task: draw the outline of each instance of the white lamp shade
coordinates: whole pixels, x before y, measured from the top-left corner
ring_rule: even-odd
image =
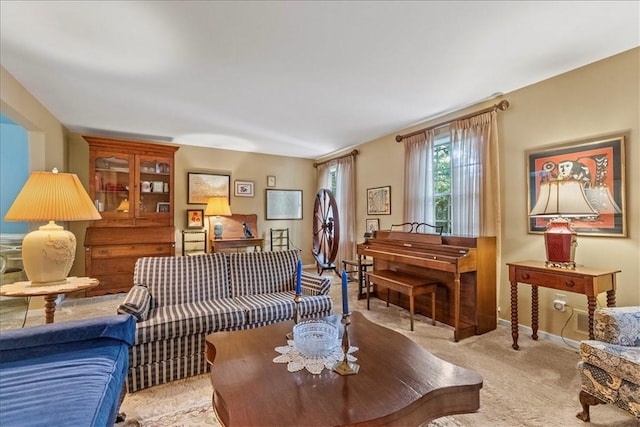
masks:
[[[535,205],[529,215],[533,217],[579,217],[594,216],[599,214],[588,202],[582,183],[576,180],[555,180],[541,183],[539,195]]]

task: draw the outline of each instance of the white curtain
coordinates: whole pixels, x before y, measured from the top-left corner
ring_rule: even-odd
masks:
[[[433,183],[433,147],[434,131],[432,130],[407,138],[404,147],[405,167],[403,208],[403,222],[424,222],[435,226],[435,211],[433,207],[434,198]]]
[[[329,188],[329,172],[331,167],[336,166],[336,190],[334,196],[336,201],[340,224],[340,237],[337,254],[334,263],[340,273],[342,266],[342,259],[355,259],[356,253],[356,240],[355,236],[356,224],[355,191],[355,155],[349,155],[330,162],[319,164],[316,169],[317,177],[317,190]]]
[[[497,113],[494,111],[454,122],[451,127],[451,135],[452,147],[451,155],[452,171],[452,234],[475,236],[495,236],[499,242],[500,218],[498,161]]]
[[[356,239],[355,235],[356,225],[355,184],[355,156],[351,155],[337,159],[336,192],[335,196],[338,209],[340,224],[340,240],[336,259],[335,263],[340,273],[342,269],[342,260],[353,260],[356,256]]]

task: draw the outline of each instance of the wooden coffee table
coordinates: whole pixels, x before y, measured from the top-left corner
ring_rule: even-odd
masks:
[[[292,330],[293,322],[285,322],[246,331],[220,332],[208,335],[206,339],[207,359],[211,365],[211,380],[213,388],[213,406],[220,421],[226,426],[261,426],[416,425],[447,415],[474,412],[479,409],[479,391],[482,386],[482,377],[475,372],[455,365],[437,358],[403,335],[368,321],[360,312],[354,312],[348,329],[351,345],[360,348],[354,355],[360,367],[358,375],[342,376],[326,368],[320,375],[313,375],[304,369],[294,373],[287,372],[287,364],[277,364],[272,361],[278,354],[274,347],[286,345],[285,335]]]

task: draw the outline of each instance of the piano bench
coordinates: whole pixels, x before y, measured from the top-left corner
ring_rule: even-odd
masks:
[[[431,313],[432,325],[436,325],[435,318],[436,311],[435,306],[436,302],[437,282],[429,279],[391,270],[375,270],[366,273],[367,283],[371,283],[382,286],[387,288],[387,307],[389,304],[389,291],[393,290],[409,296],[410,325],[410,330],[414,331],[414,323],[413,319],[414,313],[414,297],[419,295],[430,294],[431,302]],[[369,288],[367,285],[367,309],[369,309]]]

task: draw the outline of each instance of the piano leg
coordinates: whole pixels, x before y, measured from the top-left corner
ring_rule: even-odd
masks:
[[[460,307],[461,299],[460,295],[461,289],[460,274],[456,272],[454,280],[454,341],[458,342],[460,338]]]

